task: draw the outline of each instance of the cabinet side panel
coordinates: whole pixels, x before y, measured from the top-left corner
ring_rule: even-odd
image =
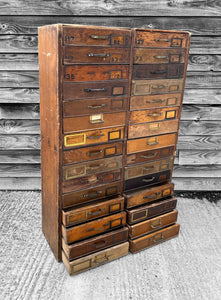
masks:
[[[61,261],[61,250],[60,207],[60,201],[59,188],[60,184],[59,175],[60,162],[59,160],[60,144],[59,140],[60,130],[59,88],[59,79],[58,68],[59,64],[58,55],[58,44],[59,26],[45,26],[40,28],[39,29],[39,51],[40,95],[41,139],[41,166],[42,198],[42,224],[43,232],[57,260]]]

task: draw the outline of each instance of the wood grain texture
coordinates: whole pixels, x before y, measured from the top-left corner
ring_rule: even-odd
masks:
[[[0,120],[0,134],[39,134],[40,132],[40,120],[20,120],[14,119],[16,120],[10,119],[4,119]]]
[[[0,138],[0,150],[16,150],[16,152],[19,148],[20,150],[33,149],[40,149],[40,135],[38,134],[30,134],[32,135],[26,134],[6,134],[2,135],[1,133]]]
[[[197,121],[206,120],[221,120],[221,106],[217,106],[201,105],[183,105],[182,110],[181,119],[184,120],[193,120]]]
[[[0,109],[0,118],[3,119],[40,119],[40,108],[39,104],[1,104]]]
[[[15,150],[17,151],[10,150],[4,151],[6,150],[0,150],[0,165],[1,163],[6,164],[21,164],[19,163],[28,164],[40,164],[41,159],[40,158],[40,151],[38,150]]]
[[[178,160],[180,165],[197,165],[206,165],[217,164],[221,164],[221,151],[213,150],[180,150],[179,153]]]
[[[0,88],[0,103],[39,103],[39,89],[38,89],[32,88],[34,89],[28,88]]]

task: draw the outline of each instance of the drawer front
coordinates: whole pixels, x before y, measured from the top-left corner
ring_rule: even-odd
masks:
[[[170,79],[164,80],[158,79],[160,80],[141,80],[135,81],[137,80],[132,80],[132,85],[131,94],[132,96],[147,95],[155,94],[174,93],[178,93],[182,92],[183,83],[183,79]]]
[[[75,149],[73,150],[69,150],[63,151],[63,163],[64,165],[68,164],[81,162],[85,161],[89,161],[101,158],[108,158],[113,156],[122,154],[123,148],[123,143],[121,142],[117,142],[119,143],[115,143],[103,144],[98,146],[94,146]]]
[[[135,178],[149,174],[171,169],[173,161],[173,157],[169,157],[171,158],[160,160],[156,160],[152,162],[135,165],[128,167],[125,168],[125,180]]]
[[[141,79],[159,79],[166,78],[164,79],[173,78],[179,78],[183,77],[184,71],[184,64],[159,64],[161,65],[155,64],[147,64],[143,65],[134,65],[133,68],[133,73],[132,77],[134,80]]]
[[[187,47],[188,37],[189,37],[189,33],[168,32],[158,31],[159,32],[149,31],[144,31],[136,30],[135,45],[135,47],[146,47],[150,48],[154,47],[161,48],[183,48]]]
[[[72,65],[70,66],[64,66],[63,71],[63,81],[66,82],[75,82],[86,81],[113,80],[128,79],[129,66],[125,65]]]
[[[144,236],[134,240],[129,240],[130,248],[129,246],[130,252],[135,253],[148,248],[152,246],[156,245],[169,239],[175,237],[179,234],[179,230],[180,226],[179,224],[174,224],[176,225],[172,225],[166,228],[155,232]]]
[[[74,132],[78,131],[95,129],[99,128],[103,128],[113,126],[120,126],[125,124],[126,114],[126,112],[117,112],[115,113],[105,114],[101,113],[97,114],[92,114],[88,116],[73,117],[65,118],[63,120],[63,132],[66,133]]]
[[[151,202],[159,199],[173,195],[174,191],[174,187],[173,183],[165,183],[167,184],[163,184],[155,186],[151,188],[143,189],[143,188],[139,190],[138,191],[125,193],[124,196],[126,199],[126,207],[129,208],[136,206],[137,206]]]
[[[166,49],[162,49],[154,48],[156,49],[140,48],[135,48],[134,51],[134,64],[166,64],[171,63],[169,64],[178,63],[184,63],[185,61],[186,49],[182,49],[178,48],[179,49],[170,49],[172,48]]]
[[[107,231],[113,229],[124,226],[126,223],[126,211],[125,213],[124,211],[119,213],[102,218],[88,222],[83,224],[68,228],[68,229],[63,226],[62,227],[62,234],[64,239],[67,244],[90,237]]]
[[[111,247],[124,242],[127,242],[128,238],[128,229],[129,228],[126,227],[119,229],[106,233],[86,240],[69,245],[66,244],[64,240],[62,240],[62,247],[68,259],[71,260],[87,255],[91,254],[95,252],[100,251],[109,247]]]
[[[67,46],[63,48],[64,54],[63,64],[70,64],[83,63],[92,64],[129,64],[129,57],[130,53],[129,48],[116,48],[91,46],[90,48],[86,47],[76,46]]]
[[[131,32],[128,30],[117,29],[95,28],[89,28],[87,25],[87,28],[83,27],[75,27],[63,26],[63,45],[84,45],[89,46],[87,45],[101,46],[124,47],[129,47],[131,43]]]
[[[64,193],[68,193],[74,191],[90,188],[103,184],[107,184],[113,182],[121,180],[122,176],[122,170],[120,169],[119,169],[111,171],[103,172],[97,174],[89,175],[83,177],[77,178],[71,180],[65,181],[62,184],[62,192]]]
[[[167,147],[153,150],[136,153],[127,155],[126,160],[126,164],[128,165],[146,162],[155,160],[169,157],[174,155],[174,151],[175,147],[173,146],[169,146],[171,147]]]
[[[128,254],[129,245],[128,241],[124,243],[120,244],[92,254],[83,257],[72,261],[70,262],[63,251],[62,252],[62,259],[64,264],[70,275],[78,274],[79,273],[93,268],[103,264],[119,258]]]
[[[147,122],[151,122],[158,121],[175,119],[179,118],[179,107],[169,107],[171,108],[166,108],[152,109],[146,110],[134,111],[130,112],[129,121],[130,124],[143,123]]]
[[[63,181],[69,180],[82,177],[87,175],[91,175],[99,173],[103,171],[109,171],[121,168],[122,166],[122,156],[118,156],[114,157],[110,157],[105,159],[101,159],[90,162],[86,162],[72,165],[70,165],[63,167]]]
[[[148,136],[152,136],[160,134],[165,134],[175,132],[179,131],[178,130],[179,120],[177,119],[170,121],[164,121],[148,123],[144,123],[132,125],[129,126],[128,133],[128,139],[132,139],[137,138]]]
[[[66,100],[85,99],[98,98],[113,97],[117,97],[128,96],[128,90],[129,84],[128,80],[118,80],[120,81],[116,81],[94,82],[89,82],[73,83],[69,83],[67,82],[63,83],[63,99]]]
[[[125,111],[127,107],[128,99],[129,98],[125,98],[121,97],[122,98],[116,98],[110,99],[112,98],[101,99],[97,100],[97,99],[86,100],[68,101],[64,101],[63,104],[63,117],[69,117],[81,115],[88,115],[100,113],[108,113],[121,111]]]
[[[156,136],[127,141],[127,153],[134,153],[149,150],[155,149],[163,147],[175,145],[176,141],[176,134],[174,133],[170,134],[163,135],[159,136]]]
[[[75,147],[83,146],[100,143],[115,141],[119,141],[124,138],[124,127],[114,127],[116,128],[111,128],[105,129],[95,130],[78,133],[66,135],[64,135],[64,148]]]
[[[143,176],[131,179],[125,180],[124,185],[124,191],[135,189],[140,187],[149,186],[160,183],[165,182],[170,180],[172,170],[167,170],[165,171],[164,171]]]
[[[176,210],[169,213],[161,215],[161,216],[150,219],[140,223],[129,226],[129,235],[130,239],[138,238],[139,237],[153,232],[157,230],[159,230],[167,226],[174,224],[177,220],[178,211]]]
[[[148,219],[154,217],[161,215],[161,214],[169,212],[176,208],[177,200],[176,198],[171,198],[169,199],[163,200],[152,204],[146,205],[143,206],[136,209],[128,210],[127,213],[127,223],[130,224],[134,224]]]
[[[67,209],[62,211],[62,222],[65,226],[69,226],[74,225],[92,220],[101,217],[121,211],[124,209],[124,198],[119,196],[116,198],[100,202],[94,203],[90,205],[85,205],[81,207],[74,209]]]
[[[99,199],[116,195],[121,193],[121,188],[122,182],[112,182],[114,183],[99,186],[91,188],[84,190],[73,192],[62,195],[62,202],[63,208],[77,205],[90,202],[91,201]]]
[[[130,99],[130,109],[131,111],[141,109],[148,109],[162,107],[168,106],[166,107],[176,106],[180,106],[181,104],[181,94],[176,93],[174,94],[152,95],[144,96],[132,96]]]

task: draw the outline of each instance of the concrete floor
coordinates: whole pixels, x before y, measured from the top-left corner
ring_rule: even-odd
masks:
[[[178,206],[181,229],[179,237],[166,242],[134,255],[130,254],[127,256],[89,271],[70,277],[65,269],[64,265],[56,262],[41,232],[41,209],[40,192],[0,192],[1,206],[0,210],[1,214],[0,223],[1,230],[0,241],[1,245],[0,268],[0,300],[17,299],[28,300],[32,299],[51,300],[64,299],[85,300],[129,300],[155,300],[192,300],[221,300],[221,201],[212,204],[206,200],[190,199],[180,199]]]

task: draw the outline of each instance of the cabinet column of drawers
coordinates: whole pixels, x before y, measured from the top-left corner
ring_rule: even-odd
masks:
[[[179,225],[175,223],[177,219],[176,203],[177,199],[173,197],[174,187],[171,181],[181,110],[189,46],[189,33],[168,31],[135,29],[132,31],[133,41],[133,56],[132,79],[130,103],[130,110],[128,122],[128,135],[126,165],[124,171],[124,195],[126,199],[127,221],[129,232],[130,251],[134,253],[159,243],[177,235],[179,231]]]

